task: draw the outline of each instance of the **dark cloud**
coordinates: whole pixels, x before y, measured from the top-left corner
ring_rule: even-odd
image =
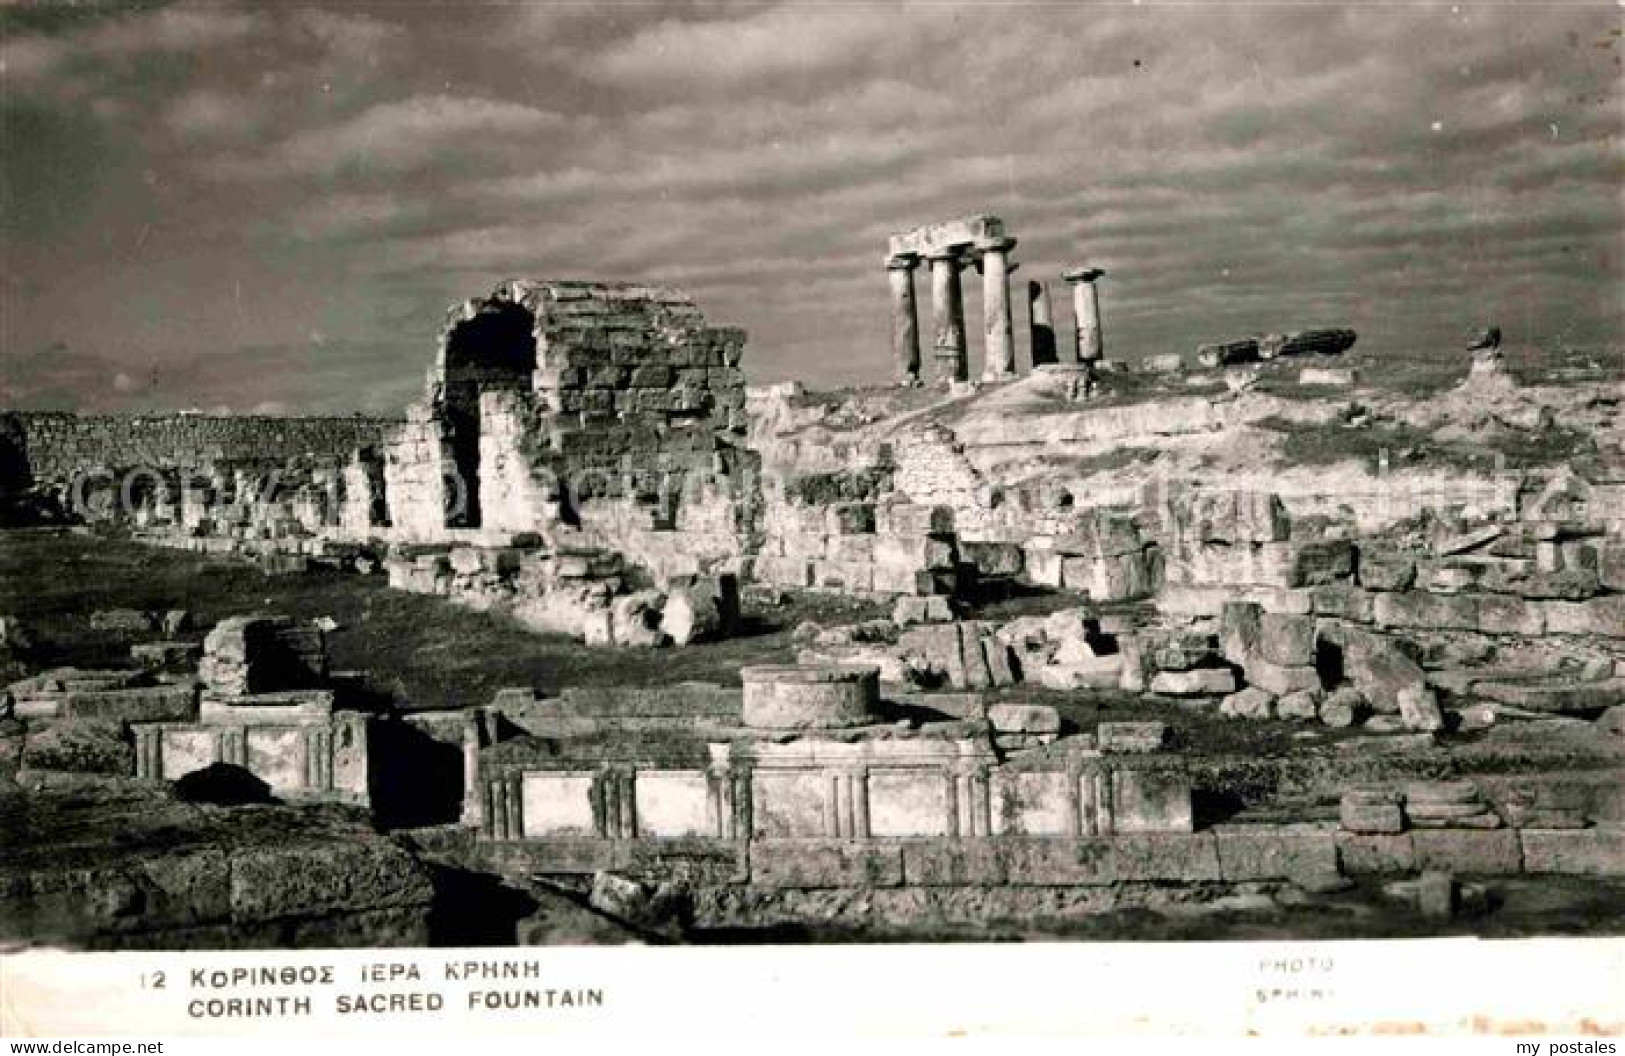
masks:
[[[750,328],[749,367],[759,380],[879,381],[888,375],[885,279],[878,264],[887,232],[931,219],[982,211],[1002,214],[1020,240],[1018,280],[1049,279],[1082,260],[1104,266],[1109,350],[1127,356],[1181,350],[1215,336],[1304,325],[1354,324],[1372,355],[1450,355],[1457,334],[1495,319],[1515,342],[1618,344],[1625,300],[1621,291],[1621,10],[1615,5],[1161,5],[717,3],[257,6],[193,4],[22,12],[1,25],[4,227],[6,400],[113,406],[279,405],[317,410],[392,406],[416,392],[443,306],[509,275],[649,278],[684,285],[716,321]],[[980,290],[968,281],[967,312],[977,318]]]

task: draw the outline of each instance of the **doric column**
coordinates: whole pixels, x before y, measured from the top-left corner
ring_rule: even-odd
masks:
[[[928,257],[931,266],[934,336],[933,356],[934,360],[933,380],[939,383],[969,380],[963,305],[959,278],[960,254],[957,247],[933,252]]]
[[[480,721],[478,715],[469,715],[465,717],[462,734],[463,778],[464,785],[462,815],[462,823],[467,826],[484,828],[485,802],[481,791],[482,783],[480,777]]]
[[[897,383],[903,385],[917,384],[920,379],[920,357],[916,298],[914,284],[914,271],[920,261],[916,254],[901,254],[887,258],[886,264],[890,286],[892,307],[892,341]]]
[[[977,242],[980,253],[979,265],[982,272],[985,343],[983,380],[999,380],[1015,375],[1015,364],[1012,317],[1009,294],[1009,267],[1008,253],[1017,244],[1015,238],[1006,237]]]
[[[1057,348],[1049,292],[1046,283],[1034,280],[1027,283],[1030,324],[1030,339],[1031,361],[1033,367],[1057,363]]]
[[[1086,364],[1094,364],[1103,358],[1103,344],[1101,332],[1098,293],[1095,281],[1106,273],[1099,268],[1078,268],[1064,272],[1063,279],[1073,286],[1074,312],[1076,323],[1076,348],[1079,361]]]

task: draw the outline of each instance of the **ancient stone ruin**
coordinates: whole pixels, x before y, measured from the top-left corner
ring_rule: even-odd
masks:
[[[932,926],[1167,904],[1169,890],[1330,893],[1367,874],[1395,880],[1393,898],[1433,918],[1490,905],[1479,877],[1621,874],[1618,705],[1625,699],[1625,465],[1615,392],[1521,385],[1487,345],[1456,387],[1423,402],[1363,385],[1352,369],[1313,366],[1354,346],[1352,330],[1299,330],[1202,346],[1193,362],[1175,352],[1105,358],[1097,266],[1068,270],[1075,334],[1059,341],[1046,283],[1028,283],[1033,372],[1016,372],[1009,287],[1013,240],[996,217],[980,216],[916,228],[890,239],[895,386],[837,396],[745,385],[743,332],[712,326],[680,291],[632,283],[513,280],[449,310],[422,396],[400,420],[0,416],[0,507],[9,519],[258,564],[267,584],[308,573],[373,577],[542,635],[567,634],[583,664],[671,646],[731,658],[717,681],[626,684],[515,685],[474,699],[382,702],[328,660],[328,625],[248,607],[199,628],[181,610],[102,609],[87,629],[129,643],[128,667],[46,666],[10,683],[3,699],[9,720],[31,725],[22,754],[40,772],[89,758],[150,788],[220,771],[249,776],[286,804],[347,803],[397,824],[398,775],[410,769],[430,803],[411,820],[419,851],[514,882],[574,885],[640,928],[681,902],[682,928],[749,928],[886,915]],[[985,386],[972,386],[959,273],[974,261],[984,281]],[[931,268],[931,342],[922,360],[913,273]],[[784,613],[839,598],[862,614],[789,623]],[[0,619],[2,658],[25,655],[26,627]],[[421,877],[407,869],[389,896],[421,909]],[[1555,453],[1540,447],[1561,424],[1592,439]],[[1486,446],[1518,456],[1491,468],[1460,461]]]

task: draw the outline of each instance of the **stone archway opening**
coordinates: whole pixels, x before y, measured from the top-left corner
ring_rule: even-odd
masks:
[[[443,410],[456,480],[448,481],[451,508],[447,512],[447,527],[477,528],[481,526],[480,481],[481,394],[490,391],[527,391],[532,388],[536,362],[535,316],[523,306],[510,300],[493,300],[480,305],[472,315],[453,325],[446,334],[443,363]]]

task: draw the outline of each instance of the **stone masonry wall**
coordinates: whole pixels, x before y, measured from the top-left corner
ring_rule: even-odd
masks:
[[[296,418],[291,417],[171,415],[133,416],[85,416],[63,413],[18,412],[11,416],[20,425],[28,468],[38,481],[67,481],[80,472],[100,469],[157,468],[199,468],[222,462],[276,463],[304,457],[347,458],[357,447],[377,443],[398,424],[395,420],[357,416]]]

